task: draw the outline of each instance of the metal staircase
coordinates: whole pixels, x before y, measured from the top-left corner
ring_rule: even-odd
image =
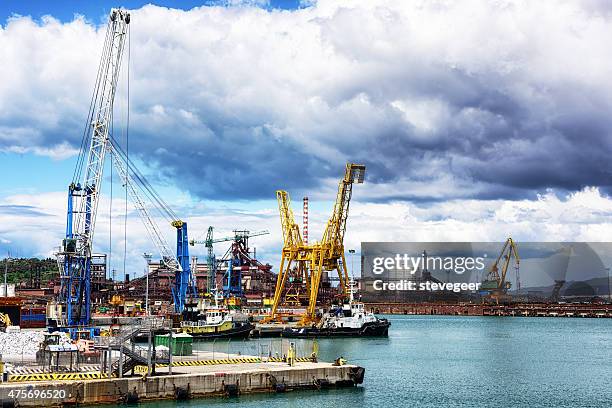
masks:
[[[109,338],[101,338],[105,344],[98,344],[98,346],[109,350],[109,352],[116,351],[120,351],[120,358],[112,362],[110,370],[112,374],[119,375],[128,373],[133,370],[136,365],[149,365],[149,349],[136,348],[134,340],[138,335],[150,335],[153,340],[156,333],[161,330],[168,329],[168,323],[161,319],[144,319],[136,324],[124,326],[117,335]],[[170,364],[170,357],[168,351],[156,350],[153,346],[151,360],[151,364]]]
[[[111,372],[118,376],[123,365],[122,373],[123,375],[133,370],[136,365],[148,365],[148,350],[134,349],[134,350],[124,345],[122,345],[116,349],[122,351],[122,357],[114,362],[111,367]],[[169,358],[155,358],[155,360],[152,364],[164,363],[169,364]]]

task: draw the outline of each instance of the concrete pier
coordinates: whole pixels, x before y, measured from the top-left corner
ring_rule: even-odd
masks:
[[[70,381],[9,382],[0,384],[0,397],[4,406],[60,406],[70,404],[97,404],[164,399],[182,399],[212,396],[235,395],[263,392],[283,392],[298,389],[313,389],[354,386],[362,383],[365,369],[354,365],[335,366],[330,363],[318,362],[298,362],[291,366],[284,362],[257,362],[249,363],[172,367],[173,375],[169,375],[167,368],[158,369],[158,375],[152,377],[138,376],[123,378],[106,378]]]

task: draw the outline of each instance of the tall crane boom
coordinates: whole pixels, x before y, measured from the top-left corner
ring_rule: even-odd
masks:
[[[349,285],[349,281],[345,263],[344,250],[344,246],[343,242],[346,229],[346,223],[349,212],[349,206],[352,195],[352,189],[353,183],[360,184],[364,182],[365,174],[365,165],[350,163],[346,163],[345,172],[343,179],[339,183],[337,195],[332,215],[327,223],[322,239],[321,244],[324,250],[329,252],[324,257],[324,267],[331,270],[338,269],[342,293],[348,296]],[[342,261],[342,272],[338,266],[338,260]]]
[[[189,286],[192,281],[189,260],[187,225],[177,217],[137,170],[116,143],[109,131],[112,120],[114,102],[121,65],[122,55],[129,30],[130,16],[126,10],[113,9],[109,17],[104,46],[75,174],[69,187],[66,236],[58,255],[61,283],[59,301],[65,308],[65,315],[59,323],[69,327],[89,325],[91,315],[91,264],[93,239],[106,155],[110,152],[114,164],[152,240],[159,251],[163,262],[170,270],[175,272],[175,284],[172,292],[176,313],[183,311]],[[172,253],[147,208],[141,192],[149,195],[177,230],[177,245],[176,254]]]
[[[117,83],[119,76],[123,51],[131,15],[124,10],[113,9],[110,14],[94,92],[84,132],[81,152],[73,180],[69,187],[66,235],[57,259],[61,266],[61,279],[60,302],[64,303],[66,308],[65,324],[70,326],[90,324],[90,283],[92,244],[105,159],[109,143],[109,132]],[[85,172],[80,183],[83,163],[85,167]],[[86,161],[84,148],[89,145]]]
[[[303,241],[300,232],[299,227],[295,220],[293,212],[291,208],[291,202],[288,193],[282,189],[276,192],[279,209],[284,246],[291,246],[302,245]]]
[[[86,200],[80,200],[79,210],[75,215],[75,223],[73,233],[76,237],[78,251],[91,251],[95,223],[106,154],[108,150],[109,138],[109,130],[111,122],[115,95],[120,71],[122,56],[130,18],[130,14],[123,10],[113,10],[110,15],[106,35],[105,43],[102,55],[88,122],[88,128],[90,143],[83,181],[81,187],[86,195]]]
[[[350,291],[348,274],[344,252],[344,238],[349,210],[349,206],[352,195],[352,189],[353,183],[360,184],[364,182],[366,165],[347,163],[344,176],[339,183],[337,195],[332,215],[328,221],[320,244],[314,246],[313,251],[309,284],[309,303],[305,314],[301,320],[301,324],[306,325],[316,320],[316,305],[323,271],[337,271],[340,283],[340,294],[347,297]]]

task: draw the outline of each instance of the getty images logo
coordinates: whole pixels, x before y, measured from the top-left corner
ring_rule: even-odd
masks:
[[[402,271],[407,272],[413,275],[419,270],[437,271],[453,271],[457,274],[461,275],[467,271],[477,270],[482,271],[485,267],[485,262],[486,254],[482,257],[472,257],[430,256],[424,251],[421,256],[412,256],[406,253],[388,257],[372,257],[372,272],[376,275],[380,275],[387,271]]]

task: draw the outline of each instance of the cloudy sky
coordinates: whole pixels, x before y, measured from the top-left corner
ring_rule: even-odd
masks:
[[[366,184],[355,186],[346,245],[357,248],[362,241],[502,241],[510,234],[518,241],[612,241],[611,163],[612,143],[612,7],[606,1],[400,1],[372,0],[300,1],[228,1],[124,2],[131,11],[130,55],[129,152],[178,215],[189,221],[191,238],[201,237],[212,224],[220,237],[235,228],[268,229],[272,233],[253,242],[262,261],[278,264],[281,237],[274,191],[286,188],[293,197],[296,216],[301,218],[301,197],[311,198],[311,237],[318,238],[330,213],[338,179],[347,160],[367,165]],[[0,6],[0,208],[0,251],[23,256],[51,255],[65,232],[66,187],[71,181],[99,59],[110,2],[3,2]],[[112,240],[113,267],[123,269],[125,195],[115,176],[111,191],[110,170],[107,166],[95,246],[106,253]],[[142,268],[141,252],[155,252],[136,214],[128,207],[127,236],[128,270]],[[115,108],[114,135],[125,145],[128,72],[123,70]],[[161,225],[173,243],[173,227]],[[205,248],[196,248],[194,253],[203,257]]]

